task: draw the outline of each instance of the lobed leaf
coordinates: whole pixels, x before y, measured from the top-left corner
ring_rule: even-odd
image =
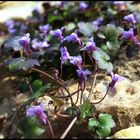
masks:
[[[13,58],[7,61],[6,64],[10,65],[9,66],[10,71],[16,71],[20,69],[22,69],[26,71],[27,70],[35,65],[40,66],[39,62],[38,61],[34,59],[29,59],[27,60],[23,57],[19,57],[21,58]]]
[[[112,128],[115,127],[115,123],[114,120],[113,120],[111,115],[109,114],[105,114],[101,113],[100,115],[99,113],[99,122],[101,126]]]
[[[85,36],[90,36],[92,33],[97,31],[98,29],[98,27],[94,25],[90,22],[80,22],[78,23],[79,31],[79,32],[83,34]]]

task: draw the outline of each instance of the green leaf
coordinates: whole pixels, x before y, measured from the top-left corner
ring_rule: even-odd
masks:
[[[104,138],[110,135],[111,131],[112,130],[108,127],[101,127],[97,129],[96,132],[99,137]]]
[[[42,87],[43,83],[43,81],[39,79],[35,79],[37,80],[34,80],[32,84],[33,86],[32,87],[34,91],[36,91],[40,88]]]
[[[71,31],[72,30],[77,26],[72,22],[70,23],[66,26],[65,27],[67,31]]]
[[[98,49],[94,51],[92,55],[95,60],[97,61],[98,65],[98,67],[102,69],[106,69],[109,74],[113,69],[113,66],[111,62],[109,62],[107,61],[111,59],[110,58],[108,54],[106,52],[99,48],[96,48]]]
[[[66,114],[72,116],[70,117],[78,116],[80,112],[79,113],[79,108],[76,106],[71,107],[71,106],[66,109]]]
[[[32,138],[36,138],[36,137],[41,135],[45,130],[45,129],[40,128],[36,123],[35,125],[36,118],[34,117],[30,117],[32,118],[26,118],[28,119],[21,120],[18,126],[18,130],[20,134],[22,134],[24,138],[30,138],[28,139]]]
[[[89,118],[88,127],[89,131],[90,130],[94,129],[95,131],[95,127],[98,127],[100,125],[98,121],[93,118],[91,118],[90,120]]]
[[[106,38],[104,34],[103,33],[99,33],[97,34],[99,38],[105,39]]]
[[[104,35],[107,40],[107,41],[111,41],[112,42],[117,41],[119,36],[123,31],[124,30],[120,27],[117,27],[113,25],[106,25],[108,26],[104,26],[100,27],[98,35],[99,34],[100,35],[101,33],[102,37]]]
[[[105,114],[101,113],[100,115],[99,113],[99,122],[101,126],[112,128],[115,127],[115,123],[114,120],[113,120],[111,115],[109,114]]]
[[[110,42],[112,41],[107,41],[106,46],[107,44],[108,49],[113,50],[118,50],[120,47],[120,45],[118,41],[114,41]]]
[[[9,36],[9,37],[4,43],[4,47],[8,49],[8,48],[12,48],[14,51],[18,51],[22,49],[23,47],[19,42],[18,40],[22,37],[18,36],[14,36],[13,35]]]
[[[27,61],[25,57],[21,57],[19,58],[13,58],[7,61],[6,64],[10,65],[9,66],[10,71],[16,71],[20,69],[22,69],[26,71],[27,70],[35,65],[40,66],[39,62],[37,60],[33,59],[27,59]]]
[[[92,105],[89,101],[90,100],[86,100],[80,107],[80,113],[81,111],[80,118],[83,118],[92,116],[92,114],[93,114],[95,110],[95,106]]]
[[[78,23],[79,31],[79,32],[86,36],[90,36],[92,33],[97,31],[98,29],[99,28],[91,23],[93,22],[80,22]]]
[[[49,82],[48,84],[40,87],[32,96],[32,98],[38,98],[42,93],[43,92],[50,88],[51,86],[51,84]]]

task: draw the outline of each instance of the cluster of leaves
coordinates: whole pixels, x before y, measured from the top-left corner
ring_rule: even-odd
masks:
[[[101,138],[105,138],[110,135],[111,131],[111,128],[115,127],[116,125],[110,114],[101,113],[98,115],[96,115],[96,107],[92,104],[91,104],[89,100],[85,100],[83,104],[78,107],[68,107],[66,111],[67,114],[73,117],[76,116],[78,116],[78,120],[77,123],[78,125],[82,125],[83,121],[83,119],[85,120],[86,118],[87,122],[87,127],[91,132],[95,134],[95,133]]]
[[[96,133],[99,137],[104,138],[110,135],[111,131],[111,128],[115,127],[115,123],[114,120],[113,120],[111,115],[109,114],[100,113],[98,117],[98,119],[90,118],[88,124],[88,129],[92,131],[93,133],[96,132]]]

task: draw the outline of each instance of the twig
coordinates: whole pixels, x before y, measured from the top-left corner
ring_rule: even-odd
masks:
[[[33,95],[33,90],[28,78],[27,76],[25,79],[27,84],[29,87],[31,95]]]
[[[93,79],[90,92],[88,96],[88,99],[90,99],[90,97],[95,86],[97,75],[97,62],[95,62],[95,72],[94,79]]]
[[[89,103],[96,104],[97,104],[103,101],[106,96],[107,95],[110,88],[110,85],[107,89],[107,90],[104,96],[100,101],[95,102],[91,102]]]
[[[48,118],[48,116],[46,119],[51,133],[53,140],[55,137],[54,132],[52,128],[51,124]]]
[[[47,73],[35,68],[32,68],[32,70],[40,73],[46,76],[55,82],[59,85],[63,87],[66,91],[68,94],[71,101],[72,107],[74,105],[73,100],[71,96],[71,95],[68,90],[61,82],[57,80]]]
[[[88,96],[88,99],[90,99],[92,92],[95,86],[97,75],[97,73],[95,73],[94,78],[92,82],[91,88],[90,92]]]
[[[75,117],[74,118],[71,122],[67,128],[61,136],[60,139],[64,139],[72,127],[75,123],[77,119],[77,116]]]

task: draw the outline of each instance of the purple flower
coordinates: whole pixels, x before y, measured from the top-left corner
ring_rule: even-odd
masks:
[[[126,7],[126,3],[123,1],[114,1],[113,4],[117,6],[119,11],[123,10],[124,7]]]
[[[101,18],[98,18],[92,22],[93,24],[93,25],[97,26],[101,25],[101,24],[103,20],[103,18],[99,17]]]
[[[79,6],[79,10],[84,11],[87,9],[88,6],[89,5],[84,2],[80,2]]]
[[[79,42],[77,43],[81,44],[81,42],[77,34],[78,33],[73,33],[70,35],[65,37],[64,40],[68,41],[68,42],[72,41],[75,42]]]
[[[80,79],[80,85],[82,85],[82,84],[86,79],[87,81],[87,75],[91,74],[92,73],[88,70],[76,70],[78,74],[78,76]]]
[[[66,47],[62,47],[60,48],[61,54],[61,58],[60,58],[62,62],[63,65],[67,59],[68,60],[70,55],[69,54]]]
[[[62,33],[64,29],[64,27],[60,28],[62,29],[57,29],[53,31],[50,32],[50,34],[57,37],[58,39],[63,40],[63,36]]]
[[[130,15],[124,16],[124,20],[126,20],[135,24],[136,22],[136,20],[133,14],[128,14]]]
[[[80,50],[88,51],[86,52],[91,53],[95,50],[96,50],[96,45],[94,41],[93,43],[93,38],[92,36],[89,40],[89,42],[87,42],[86,46]]]
[[[29,36],[31,35],[28,33],[26,35],[22,37],[18,40],[21,45],[25,48],[27,52],[29,52],[30,38]]]
[[[44,34],[48,34],[50,30],[50,25],[48,24],[40,26],[39,27],[40,31],[44,33]]]
[[[5,24],[8,28],[13,28],[15,24],[16,23],[12,20],[8,20]]]
[[[117,81],[121,81],[126,80],[126,78],[117,74],[114,74],[112,71],[110,74],[112,78],[112,80],[110,84],[108,85],[113,88],[115,85]]]
[[[5,24],[8,29],[8,32],[11,33],[15,33],[16,31],[16,29],[14,29],[15,23],[13,20],[8,20]]]
[[[31,107],[26,110],[26,116],[29,117],[35,116],[40,118],[43,122],[45,125],[46,123],[46,121],[47,117],[45,113],[44,112],[44,107],[42,103],[39,104],[41,105],[33,106]]]
[[[134,32],[133,29],[128,30],[130,31],[123,31],[122,34],[122,38],[129,39],[130,39],[134,36]]]
[[[79,54],[78,56],[71,56],[69,57],[70,61],[70,63],[71,63],[76,66],[79,68],[77,69],[82,69],[82,58]]]
[[[35,38],[35,39],[32,40],[32,47],[37,50],[39,49],[46,48],[50,45],[46,42],[48,41],[37,41],[39,40]]]
[[[140,49],[140,43],[137,37],[135,35],[134,37],[133,35],[132,40],[136,46],[137,45]]]

